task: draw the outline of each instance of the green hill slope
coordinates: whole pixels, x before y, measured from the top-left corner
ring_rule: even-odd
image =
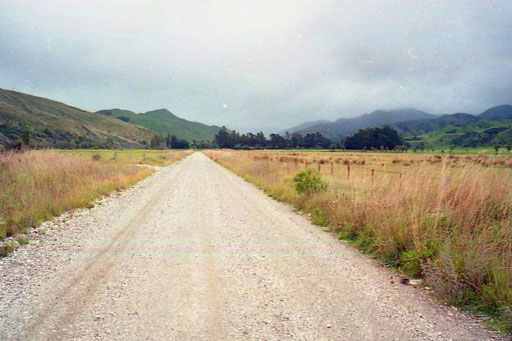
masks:
[[[478,115],[479,118],[484,119],[512,119],[512,105],[499,105],[501,106],[496,106],[489,109]]]
[[[445,148],[450,146],[463,147],[477,147],[512,144],[512,120],[504,120],[496,121],[484,120],[462,127],[448,127],[444,129],[413,137],[409,135],[404,135],[404,139],[412,145],[412,146],[422,144],[427,148]]]
[[[150,129],[155,132],[162,135],[170,134],[175,135],[179,138],[191,141],[212,140],[221,127],[205,125],[201,123],[189,121],[178,117],[166,109],[161,109],[138,114],[129,110],[115,109],[97,111],[97,113],[141,126]]]
[[[508,105],[503,105],[491,108],[479,115],[475,116],[461,113],[450,115],[444,115],[432,120],[422,120],[396,123],[393,126],[407,142],[413,146],[423,146],[426,148],[446,148],[451,146],[460,147],[476,147],[512,144],[512,106]]]
[[[31,132],[30,137],[32,145],[44,147],[69,148],[115,147],[126,148],[142,147],[142,141],[149,141],[154,134],[149,130],[114,118],[83,110],[52,100],[13,91],[0,89],[0,144],[8,146],[20,138],[24,130],[28,128]]]

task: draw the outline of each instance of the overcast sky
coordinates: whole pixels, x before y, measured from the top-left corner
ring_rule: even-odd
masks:
[[[283,0],[225,1],[183,0],[177,1],[141,0],[136,1],[54,0],[0,0],[0,88],[12,89],[51,98],[92,111],[116,107],[141,112],[164,107],[185,118],[234,128],[289,127],[304,121],[354,116],[377,109],[413,107],[437,114],[459,112],[478,113],[493,105],[512,103],[512,1],[432,0],[428,1],[356,0]]]

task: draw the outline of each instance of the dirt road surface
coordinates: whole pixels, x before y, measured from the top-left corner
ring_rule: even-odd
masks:
[[[419,290],[390,280],[390,272],[312,224],[304,217],[293,212],[291,208],[271,199],[258,189],[198,152],[174,165],[163,169],[120,195],[68,220],[61,226],[48,232],[43,239],[2,260],[0,264],[0,339],[5,340],[240,340],[484,340],[498,337],[454,309],[437,303]]]

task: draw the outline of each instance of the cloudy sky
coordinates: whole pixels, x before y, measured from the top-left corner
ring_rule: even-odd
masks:
[[[474,0],[433,0],[427,1],[365,0],[225,0],[136,1],[56,0],[0,0],[0,88],[12,89],[54,99],[92,111],[116,107],[141,112],[164,107],[184,118],[236,128],[289,127],[304,121],[354,116],[377,109],[413,107],[437,114],[459,112],[479,113],[490,106],[512,102],[512,1]]]

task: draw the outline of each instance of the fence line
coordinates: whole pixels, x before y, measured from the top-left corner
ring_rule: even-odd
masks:
[[[436,176],[430,176],[418,174],[413,174],[405,172],[393,171],[367,167],[359,165],[347,163],[347,179],[350,180],[352,173],[352,169],[358,169],[369,170],[372,180],[373,181],[376,176],[376,173],[385,173],[398,175],[401,181],[405,175],[409,176],[422,178],[431,179],[441,180],[441,178]],[[303,161],[304,168],[308,168],[310,166],[310,162],[306,159],[296,158],[293,160],[286,160],[282,161],[278,159],[270,158],[260,158],[251,156],[250,159],[257,161],[264,161],[273,163],[275,162],[279,164],[283,163],[287,165],[290,163],[294,163],[296,168],[300,168],[297,166]],[[330,174],[334,174],[334,162],[329,160],[330,164]],[[322,172],[322,163],[317,160],[317,168],[318,172]],[[311,161],[311,164],[316,162],[315,161]]]

